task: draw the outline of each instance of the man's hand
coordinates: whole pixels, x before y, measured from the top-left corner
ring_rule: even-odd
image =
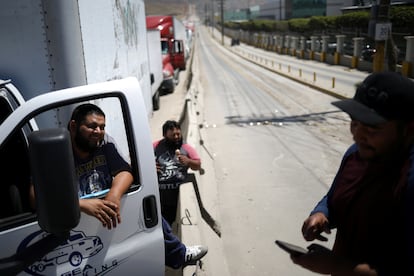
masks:
[[[112,209],[116,212],[116,221],[119,225],[121,223],[121,219],[120,210],[119,206],[121,205],[120,198],[110,193],[109,192],[105,198],[105,200],[110,202],[114,205],[117,206],[116,209]]]
[[[176,156],[177,157],[179,161],[182,165],[190,167],[193,170],[199,170],[201,167],[201,162],[200,160],[196,160],[190,159],[188,156],[180,154]]]
[[[112,182],[112,186],[105,198],[105,201],[109,201],[113,204],[111,205],[116,207],[111,209],[116,212],[116,219],[112,222],[115,223],[115,227],[117,222],[119,225],[121,222],[120,205],[121,207],[121,197],[125,194],[132,183],[133,181],[133,176],[130,172],[126,171],[120,171],[114,178]]]
[[[108,200],[96,199],[80,199],[79,202],[81,210],[87,214],[95,217],[102,222],[103,226],[109,229],[115,228],[119,222],[118,214],[117,210],[119,210],[119,206],[116,204]]]
[[[329,222],[325,215],[323,213],[319,212],[308,217],[304,222],[302,228],[302,233],[304,238],[308,241],[312,241],[316,239],[323,241],[327,241],[327,238],[321,235],[322,232],[329,234],[331,233],[329,226]]]
[[[184,155],[180,154],[178,155],[177,156],[177,157],[180,163],[186,166],[189,166],[191,159]]]

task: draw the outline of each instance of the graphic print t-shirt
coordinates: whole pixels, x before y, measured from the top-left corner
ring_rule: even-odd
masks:
[[[98,192],[107,189],[111,187],[113,177],[118,173],[122,171],[131,171],[129,164],[121,157],[112,143],[101,145],[88,159],[80,159],[75,157],[75,167],[76,175],[79,180],[79,197]]]
[[[175,153],[176,148],[175,150],[167,146],[164,139],[153,143],[154,150],[156,159],[159,163],[161,167],[161,171],[158,175],[159,183],[162,184],[172,184],[181,183],[186,179],[187,173],[189,167],[181,164],[178,159]],[[188,157],[194,160],[198,160],[200,159],[195,149],[188,144],[183,143],[180,149],[180,154]]]

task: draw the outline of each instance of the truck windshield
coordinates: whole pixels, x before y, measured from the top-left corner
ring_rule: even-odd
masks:
[[[168,54],[168,41],[161,41],[161,50],[163,55]]]

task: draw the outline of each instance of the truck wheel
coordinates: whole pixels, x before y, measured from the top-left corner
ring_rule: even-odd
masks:
[[[39,272],[43,272],[45,269],[45,265],[43,263],[39,263],[36,268],[35,270],[37,270]]]
[[[158,90],[157,91],[153,97],[152,99],[153,103],[153,110],[155,111],[160,109],[160,94]]]
[[[83,258],[81,253],[76,251],[74,252],[72,252],[69,258],[70,264],[73,266],[79,266],[81,263]]]

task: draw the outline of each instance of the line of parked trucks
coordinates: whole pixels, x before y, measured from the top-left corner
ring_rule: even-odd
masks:
[[[149,30],[159,30],[161,38],[162,61],[163,79],[161,90],[164,93],[172,93],[179,79],[179,70],[186,70],[186,63],[190,53],[191,29],[186,27],[181,21],[174,16],[168,15],[152,15],[146,17],[146,25]]]
[[[0,10],[2,42],[0,48],[0,189],[0,275],[131,275],[163,275],[165,271],[163,237],[161,224],[158,185],[149,122],[152,112],[159,108],[159,94],[173,91],[174,86],[167,86],[171,76],[177,80],[178,70],[185,70],[190,49],[187,37],[182,35],[182,24],[174,17],[164,16],[160,24],[149,25],[150,18],[145,16],[144,0],[102,0],[98,1],[80,0],[5,0]],[[66,127],[74,107],[84,102],[91,102],[101,107],[106,114],[106,130],[116,142],[118,150],[130,161],[135,181],[121,201],[121,223],[112,231],[106,230],[96,218],[80,213],[76,181],[74,177],[73,156]],[[36,185],[36,212],[30,208],[28,195],[30,183]]]

